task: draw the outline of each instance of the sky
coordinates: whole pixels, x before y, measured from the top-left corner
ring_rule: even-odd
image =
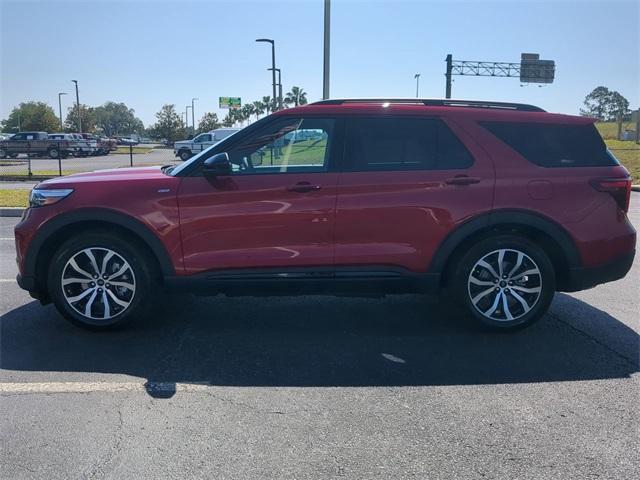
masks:
[[[72,105],[75,93],[71,78],[79,81],[81,103],[96,106],[108,101],[125,102],[148,127],[163,104],[175,104],[179,112],[196,96],[196,120],[205,112],[226,113],[217,109],[219,96],[237,96],[252,101],[271,94],[271,46],[255,42],[256,38],[275,38],[277,68],[281,68],[284,93],[294,85],[306,90],[310,102],[322,97],[323,27],[323,0],[273,1],[106,1],[22,1],[0,0],[0,118],[6,118],[13,107],[26,100],[45,101],[58,112],[58,92],[69,92],[63,99],[63,110]],[[640,0],[622,1],[391,1],[332,0],[331,7],[331,97],[415,97],[414,73],[420,73],[420,97],[443,98],[445,93],[445,57],[450,52],[455,60],[518,62],[522,52],[539,53],[541,58],[556,61],[556,80],[551,86],[521,85],[518,78],[454,76],[453,98],[527,102],[554,112],[577,114],[585,96],[599,84],[624,94],[635,110],[640,105]]]

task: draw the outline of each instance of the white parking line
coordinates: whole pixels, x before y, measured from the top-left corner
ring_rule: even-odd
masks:
[[[14,278],[12,279],[0,279],[0,283],[5,283],[16,282],[16,279]]]
[[[0,237],[0,241],[1,240],[11,241],[14,240],[14,237]]]
[[[193,384],[162,382],[67,382],[0,382],[0,395],[5,394],[40,394],[63,393],[86,393],[103,392],[107,393],[122,392],[146,392],[150,391],[157,392],[202,392],[207,390],[210,386],[206,384],[191,383]]]

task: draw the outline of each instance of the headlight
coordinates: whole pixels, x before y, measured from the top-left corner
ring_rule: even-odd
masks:
[[[39,189],[35,188],[30,192],[29,201],[29,206],[33,208],[43,206],[54,204],[70,195],[73,191],[73,189]]]

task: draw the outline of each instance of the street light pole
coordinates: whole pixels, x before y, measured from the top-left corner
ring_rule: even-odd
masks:
[[[416,98],[419,98],[419,83],[420,73],[416,73],[414,76],[414,77],[416,80]]]
[[[192,117],[192,126],[194,134],[195,134],[195,112],[194,103],[196,100],[200,100],[197,98],[192,98],[191,104],[192,103],[191,107]]]
[[[77,105],[78,126],[78,133],[82,133],[81,113],[80,106],[79,98],[78,81],[76,80],[72,80],[75,84],[76,95]]]
[[[282,90],[281,73],[281,69],[277,68],[275,70],[278,74],[278,84],[277,82],[278,88],[278,101],[279,109],[283,109],[283,99]],[[273,70],[270,68],[266,70]]]
[[[276,87],[275,68],[276,70],[275,63],[275,41],[272,39],[260,38],[262,39],[256,39],[256,42],[263,42],[270,43],[272,48],[272,89],[273,87],[272,94],[272,98],[275,103],[276,96]]]
[[[193,108],[189,105],[185,107],[185,112],[186,126],[187,132],[188,130],[188,112],[190,108]]]
[[[323,99],[328,99],[330,96],[330,88],[329,84],[330,68],[330,0],[324,0],[324,47],[323,70]]]
[[[59,92],[58,94],[59,102],[59,106],[60,126],[60,130],[62,133],[63,129],[63,120],[61,104],[61,96],[68,94],[65,92]]]

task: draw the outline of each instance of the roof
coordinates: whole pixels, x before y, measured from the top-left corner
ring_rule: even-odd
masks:
[[[538,107],[532,105],[516,103],[468,100],[432,99],[388,99],[382,98],[376,99],[331,99],[278,111],[273,115],[375,115],[386,114],[416,116],[430,115],[442,117],[461,117],[487,121],[544,122],[584,124],[593,123],[594,119],[586,117],[549,113]]]

